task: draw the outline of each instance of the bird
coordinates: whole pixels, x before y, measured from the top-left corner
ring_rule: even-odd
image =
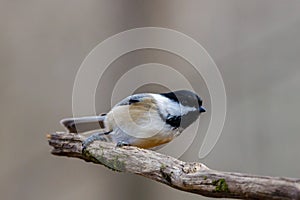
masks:
[[[75,118],[67,118],[60,121],[60,122],[70,133],[91,133],[91,135],[84,140],[82,145],[84,150],[92,143],[97,140],[115,143],[117,147],[128,146],[134,146],[147,149],[159,149],[177,137],[189,126],[198,119],[199,116],[206,111],[202,104],[202,99],[194,92],[187,90],[180,90],[166,93],[144,93],[134,94],[122,100],[114,106],[111,109],[108,113],[97,116],[91,116]]]

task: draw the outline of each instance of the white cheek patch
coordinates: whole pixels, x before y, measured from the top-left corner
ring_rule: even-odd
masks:
[[[198,109],[194,107],[184,106],[180,104],[181,111],[182,115],[184,115],[188,113],[188,112],[195,111]]]
[[[187,114],[188,112],[195,111],[198,109],[194,107],[184,106],[178,103],[158,94],[151,94],[156,101],[157,101],[157,106],[158,104],[161,113],[165,118],[169,115],[177,116],[181,116]]]

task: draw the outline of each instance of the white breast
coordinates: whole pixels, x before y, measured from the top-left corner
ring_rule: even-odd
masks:
[[[172,134],[172,128],[162,120],[161,115],[157,112],[157,108],[150,108],[149,110],[141,112],[141,109],[129,109],[130,106],[118,106],[113,109],[108,113],[107,118],[108,121],[106,122],[109,126],[111,130],[117,130],[118,133],[122,132],[127,135],[137,138],[148,138],[152,137],[156,135],[160,137],[165,137],[163,136],[169,137],[170,134]]]

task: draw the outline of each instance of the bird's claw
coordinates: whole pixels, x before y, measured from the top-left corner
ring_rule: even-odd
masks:
[[[116,147],[130,146],[131,145],[127,142],[123,141],[119,141],[119,143],[118,141]]]
[[[89,145],[95,141],[99,140],[101,141],[105,141],[105,137],[104,139],[103,135],[107,135],[111,132],[102,132],[100,133],[96,133],[92,135],[85,139],[82,143],[82,152],[84,152]]]
[[[94,141],[89,138],[88,138],[82,142],[82,152],[85,152],[86,148]]]

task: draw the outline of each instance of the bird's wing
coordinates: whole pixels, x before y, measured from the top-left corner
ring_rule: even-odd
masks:
[[[62,119],[60,122],[69,132],[74,133],[80,133],[89,131],[97,129],[103,129],[105,128],[104,121],[106,116],[104,115],[100,115],[102,116],[91,116],[75,118],[70,118]]]

